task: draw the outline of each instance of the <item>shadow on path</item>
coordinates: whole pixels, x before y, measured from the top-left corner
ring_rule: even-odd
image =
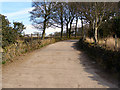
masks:
[[[73,48],[77,50],[78,51],[82,51],[79,55],[80,64],[82,64],[84,68],[84,71],[93,75],[94,76],[87,76],[90,78],[95,81],[98,81],[98,84],[105,86],[107,86],[111,88],[118,88],[119,86],[118,87],[118,82],[116,78],[112,78],[114,77],[109,73],[106,73],[105,71],[100,68],[101,67],[97,65],[99,64],[95,64],[97,63],[89,57],[88,56],[85,52],[80,49],[78,42],[70,40],[72,41],[69,42],[73,41],[71,42],[75,42],[72,47]],[[115,87],[113,87],[114,84]]]

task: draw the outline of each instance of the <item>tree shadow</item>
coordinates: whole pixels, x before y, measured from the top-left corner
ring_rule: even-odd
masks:
[[[105,86],[107,86],[111,88],[118,88],[119,86],[118,82],[118,78],[114,76],[113,75],[113,74],[106,72],[104,72],[106,71],[102,69],[101,66],[98,65],[92,58],[87,55],[85,51],[81,50],[80,46],[79,48],[79,43],[75,41],[75,43],[73,43],[72,48],[73,48],[78,51],[80,51],[80,53],[78,59],[80,60],[80,64],[82,64],[84,68],[84,71],[91,74],[93,76],[87,76],[93,80],[98,82],[98,84]],[[116,86],[114,87],[109,84],[109,83],[113,84],[114,85]]]

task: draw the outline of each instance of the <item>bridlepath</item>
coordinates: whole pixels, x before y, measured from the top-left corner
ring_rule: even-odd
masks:
[[[3,66],[2,83],[3,88],[113,88],[117,87],[113,84],[105,80],[96,73],[96,68],[92,67],[89,63],[89,62],[82,52],[75,49],[75,45],[74,44],[78,41],[76,40],[66,40],[68,41],[63,41],[52,44],[49,45],[38,50],[36,50],[30,53],[27,53],[27,55],[19,57],[19,59],[14,62],[9,64],[5,66]]]

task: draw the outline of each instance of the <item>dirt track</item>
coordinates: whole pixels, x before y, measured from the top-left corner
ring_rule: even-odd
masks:
[[[64,41],[49,45],[39,50],[37,50],[33,52],[19,58],[19,59],[12,63],[8,65],[3,67],[3,88],[107,88],[105,87],[115,88],[116,86],[109,82],[108,82],[95,73],[96,71],[97,70],[90,65],[88,64],[87,59],[82,52],[78,51],[74,48],[74,43],[76,43],[76,41],[74,40],[70,40],[68,41]]]

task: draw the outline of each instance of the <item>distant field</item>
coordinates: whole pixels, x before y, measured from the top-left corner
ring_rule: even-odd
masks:
[[[32,40],[37,40],[43,38],[41,37],[20,37],[22,38],[18,38],[25,41],[29,41],[28,42]],[[78,36],[76,37],[72,36],[71,35],[71,39],[80,39],[82,37]],[[60,36],[55,36],[57,37],[45,37],[45,39],[52,38],[60,38]],[[63,38],[66,38],[66,36],[63,36]]]

